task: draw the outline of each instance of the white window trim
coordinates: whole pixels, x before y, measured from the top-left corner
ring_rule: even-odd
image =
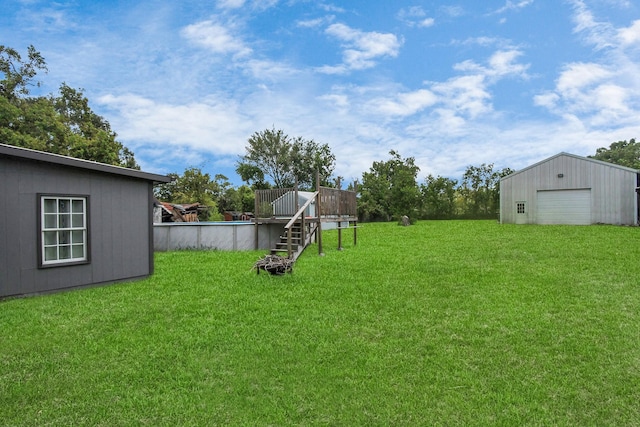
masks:
[[[85,263],[89,262],[88,203],[88,196],[50,195],[40,195],[40,240],[39,244],[40,256],[40,263],[41,267],[59,266],[72,264]],[[68,212],[60,212],[61,202],[69,202]],[[52,200],[54,210],[47,211],[47,201],[50,206]],[[81,202],[81,209],[77,211],[77,202]],[[76,252],[81,249],[80,255]]]

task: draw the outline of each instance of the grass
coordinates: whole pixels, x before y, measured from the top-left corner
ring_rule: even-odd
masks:
[[[337,251],[337,230],[323,233],[325,257],[317,256],[317,247],[310,247],[297,262],[293,274],[277,277],[250,271],[263,252],[173,252],[156,254],[156,275],[143,281],[0,302],[0,426],[90,425],[94,426],[311,425],[351,426],[356,425],[638,425],[640,421],[640,228],[605,226],[511,226],[488,221],[442,221],[403,227],[392,224],[366,224],[358,230],[358,245],[354,247],[350,232],[343,236],[344,251]]]

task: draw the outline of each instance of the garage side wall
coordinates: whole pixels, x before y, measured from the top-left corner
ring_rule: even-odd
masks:
[[[151,183],[147,181],[23,159],[0,157],[0,192],[6,209],[0,224],[0,297],[14,295],[35,293],[141,277],[151,274],[153,265],[149,248],[152,234],[150,215],[152,211]],[[39,194],[88,196],[90,262],[86,264],[39,268],[38,261],[39,248],[38,244]]]
[[[501,180],[500,195],[501,223],[539,224],[538,209],[539,192],[563,190],[590,190],[590,224],[600,223],[624,225],[636,225],[637,199],[635,191],[636,183],[636,171],[576,156],[561,154],[515,173]],[[524,203],[525,213],[518,213],[517,207],[518,203]]]

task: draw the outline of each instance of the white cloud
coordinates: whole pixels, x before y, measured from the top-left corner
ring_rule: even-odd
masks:
[[[435,23],[435,19],[431,18],[426,18],[418,22],[418,26],[421,27],[430,27],[434,25]]]
[[[465,14],[465,9],[460,6],[441,6],[440,9],[443,13],[451,17],[456,18],[454,17],[459,17]]]
[[[338,6],[326,4],[319,4],[318,7],[323,10],[329,12],[340,13],[344,13],[346,12],[344,8]]]
[[[246,61],[243,65],[244,69],[254,78],[261,81],[282,81],[300,73],[300,71],[295,68],[284,63],[267,60],[262,60],[253,59]]]
[[[307,20],[300,20],[296,22],[297,27],[308,28],[317,28],[326,24],[327,20],[327,18],[322,17],[324,18],[319,18]]]
[[[479,64],[473,61],[465,61],[455,65],[454,69],[464,74],[439,82],[424,82],[428,87],[414,91],[400,92],[392,96],[375,96],[365,100],[366,110],[385,120],[390,119],[400,119],[415,115],[431,108],[431,112],[435,113],[439,120],[445,119],[457,128],[466,120],[473,120],[485,114],[493,112],[491,87],[501,79],[510,77],[527,78],[526,71],[529,65],[517,63],[517,58],[522,54],[518,50],[498,51],[488,58],[485,64]],[[393,88],[380,88],[381,93],[389,92]]]
[[[588,129],[596,129],[602,127],[609,127],[613,124],[620,126],[635,124],[640,116],[640,66],[635,57],[629,55],[628,48],[637,45],[640,41],[640,21],[635,21],[628,27],[617,29],[610,23],[597,21],[591,11],[582,0],[573,0],[575,29],[576,34],[584,35],[584,41],[593,46],[595,52],[601,52],[603,56],[592,62],[573,62],[565,65],[556,81],[555,88],[534,97],[534,103],[561,117],[573,116],[574,120],[579,121]]]
[[[414,6],[409,8],[404,8],[399,11],[397,15],[398,19],[400,20],[409,26],[414,27],[429,27],[435,25],[435,19],[427,16],[427,14],[422,7],[418,6]]]
[[[324,74],[330,74],[328,75],[336,74],[334,75],[341,74],[345,74],[349,72],[349,68],[345,65],[344,64],[340,64],[338,65],[332,66],[326,65],[319,67],[316,68],[317,71]]]
[[[491,111],[492,107],[490,103],[491,95],[488,91],[486,79],[482,74],[476,74],[451,78],[445,82],[435,83],[431,86],[432,91],[439,95],[441,102],[446,108],[468,116],[473,119],[480,115]]]
[[[539,106],[544,107],[550,110],[554,109],[560,98],[558,94],[551,92],[547,92],[534,96],[534,104]]]
[[[518,50],[509,50],[507,51],[499,51],[492,55],[489,61],[489,69],[487,74],[493,77],[501,77],[511,75],[513,75],[525,78],[527,77],[528,64],[524,64],[516,63],[516,59],[522,55],[522,52]]]
[[[599,107],[610,112],[617,112],[623,114],[630,111],[627,106],[628,102],[628,93],[624,87],[611,83],[601,85],[594,89],[593,96],[594,94],[594,99]]]
[[[241,38],[234,35],[232,28],[226,27],[212,20],[207,20],[186,26],[181,32],[182,36],[194,43],[202,46],[215,53],[226,54],[234,54],[237,56],[244,56],[250,54],[252,50],[244,44]]]
[[[218,0],[218,2],[217,7],[221,9],[238,9],[244,6],[245,2],[245,0]]]
[[[348,96],[339,94],[330,94],[324,95],[318,97],[319,100],[324,101],[329,105],[335,108],[343,109],[348,108],[350,104]]]
[[[241,154],[243,146],[228,143],[234,140],[244,142],[248,129],[246,117],[239,113],[236,104],[225,99],[208,98],[200,102],[193,102],[182,105],[174,105],[131,94],[117,96],[109,95],[99,97],[98,102],[114,113],[111,121],[117,125],[119,135],[123,138],[145,145],[174,146],[183,146],[199,151],[205,151],[221,155]]]
[[[630,98],[632,94],[629,90],[615,83],[619,78],[614,70],[609,69],[599,64],[589,63],[577,63],[566,66],[557,81],[555,91],[547,92],[535,97],[534,101],[537,105],[545,107],[559,115],[572,114],[586,122],[590,126],[601,126],[613,121],[624,122],[635,115],[630,108]]]
[[[615,44],[611,42],[615,32],[611,24],[604,22],[598,22],[591,11],[586,5],[583,0],[570,0],[574,8],[574,14],[573,19],[575,24],[574,33],[581,33],[585,34],[587,42],[595,46],[598,50],[606,48],[615,47]]]
[[[422,110],[427,107],[434,105],[438,101],[438,97],[431,91],[425,89],[421,89],[416,91],[401,93],[392,98],[379,98],[371,101],[371,108],[379,114],[394,116],[410,116]]]
[[[511,50],[500,50],[494,53],[489,59],[486,65],[479,64],[474,61],[468,60],[462,62],[454,65],[455,70],[474,73],[490,78],[494,80],[509,76],[514,76],[524,78],[528,78],[527,72],[529,65],[516,62],[517,58],[522,55],[521,51],[513,49]]]
[[[625,9],[631,7],[632,3],[630,0],[604,0],[604,1],[612,6],[621,8]]]
[[[244,7],[249,7],[256,10],[265,10],[270,8],[276,5],[280,0],[253,0],[249,6],[247,0],[217,0],[217,8],[225,10],[235,10],[240,9]]]
[[[330,74],[342,73],[352,70],[361,70],[374,67],[377,59],[385,57],[393,57],[397,56],[402,42],[395,34],[372,32],[365,32],[355,29],[353,29],[346,25],[338,23],[330,25],[325,32],[329,35],[337,39],[342,42],[343,52],[343,63],[337,66],[329,66],[321,67],[319,71]]]
[[[632,46],[640,47],[640,20],[635,20],[631,26],[624,28],[618,29],[618,39],[620,42],[623,47]]]
[[[602,65],[593,63],[573,63],[566,66],[558,78],[556,88],[561,95],[570,96],[586,87],[597,84],[612,76],[612,73]]]
[[[405,8],[401,9],[398,13],[399,17],[403,19],[411,17],[412,18],[416,17],[419,18],[425,17],[427,15],[423,8],[420,6],[412,6],[414,7]]]
[[[35,32],[56,33],[63,33],[73,30],[77,30],[81,28],[82,22],[76,22],[76,17],[69,11],[69,7],[61,3],[52,2],[44,7],[39,7],[37,11],[32,11],[24,16],[24,21],[29,29]]]
[[[462,40],[455,39],[451,41],[451,46],[461,45],[465,46],[476,45],[486,47],[495,46],[501,49],[509,50],[516,49],[513,43],[509,40],[501,38],[495,37],[481,36],[473,37]]]
[[[534,0],[521,0],[517,2],[514,2],[510,0],[507,0],[504,6],[500,8],[493,12],[495,14],[500,14],[508,11],[515,10],[519,10],[524,8],[532,4],[533,4]]]

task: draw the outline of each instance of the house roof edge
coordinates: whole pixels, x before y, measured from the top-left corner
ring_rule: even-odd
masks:
[[[31,160],[61,165],[84,169],[94,171],[124,176],[151,181],[155,183],[166,183],[172,181],[169,176],[145,172],[139,170],[116,166],[98,162],[81,159],[15,146],[0,143],[0,155],[6,155]]]

